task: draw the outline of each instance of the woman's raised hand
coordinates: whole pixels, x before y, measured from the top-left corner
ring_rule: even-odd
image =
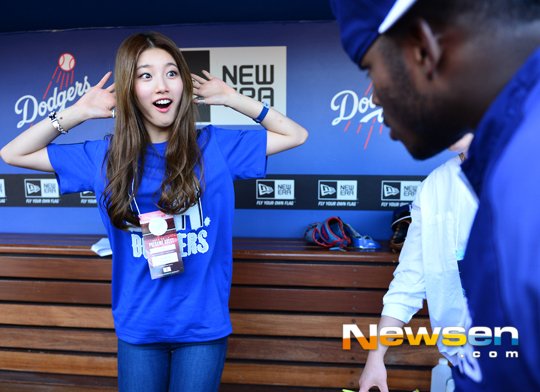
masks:
[[[198,104],[219,105],[228,105],[230,97],[237,94],[235,90],[220,79],[214,76],[204,69],[201,73],[205,76],[203,77],[193,74],[191,74],[193,81],[193,91],[195,95],[194,102]]]
[[[98,83],[89,90],[78,100],[74,106],[76,106],[85,113],[85,117],[89,118],[109,118],[113,117],[113,110],[116,106],[116,97],[114,87],[114,83],[105,88],[105,85],[113,72],[107,72]]]

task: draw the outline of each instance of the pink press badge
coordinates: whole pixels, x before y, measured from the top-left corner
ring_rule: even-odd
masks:
[[[161,211],[155,211],[150,213],[140,214],[139,216],[143,237],[144,246],[146,251],[151,278],[156,279],[183,272],[184,270],[173,216],[166,214]]]

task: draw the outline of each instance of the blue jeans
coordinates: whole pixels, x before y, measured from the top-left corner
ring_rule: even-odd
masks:
[[[219,387],[227,349],[227,337],[213,341],[193,343],[162,343],[135,345],[118,339],[118,376],[119,392],[217,392]]]

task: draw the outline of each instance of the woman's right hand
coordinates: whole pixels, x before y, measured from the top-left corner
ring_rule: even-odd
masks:
[[[47,145],[60,135],[59,131],[52,125],[49,117],[45,118],[20,134],[0,150],[0,157],[7,163],[11,165],[41,171],[52,172],[53,168],[48,157]],[[113,84],[106,88],[103,87],[110,77],[112,72],[107,72],[99,82],[88,91],[73,105],[59,112],[57,116],[58,122],[66,132],[89,119],[96,118],[112,118],[112,110],[116,105],[116,98]]]
[[[80,114],[84,117],[82,120],[97,118],[109,118],[113,117],[113,110],[116,106],[116,97],[114,87],[114,83],[105,88],[105,85],[113,72],[107,72],[98,83],[85,93],[74,105],[78,110]]]

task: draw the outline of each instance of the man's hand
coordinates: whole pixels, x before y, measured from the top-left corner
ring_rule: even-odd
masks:
[[[383,356],[380,352],[374,351],[370,351],[366,363],[359,380],[359,392],[368,392],[370,388],[374,386],[378,387],[381,392],[388,392],[387,377],[387,373],[384,362]]]

